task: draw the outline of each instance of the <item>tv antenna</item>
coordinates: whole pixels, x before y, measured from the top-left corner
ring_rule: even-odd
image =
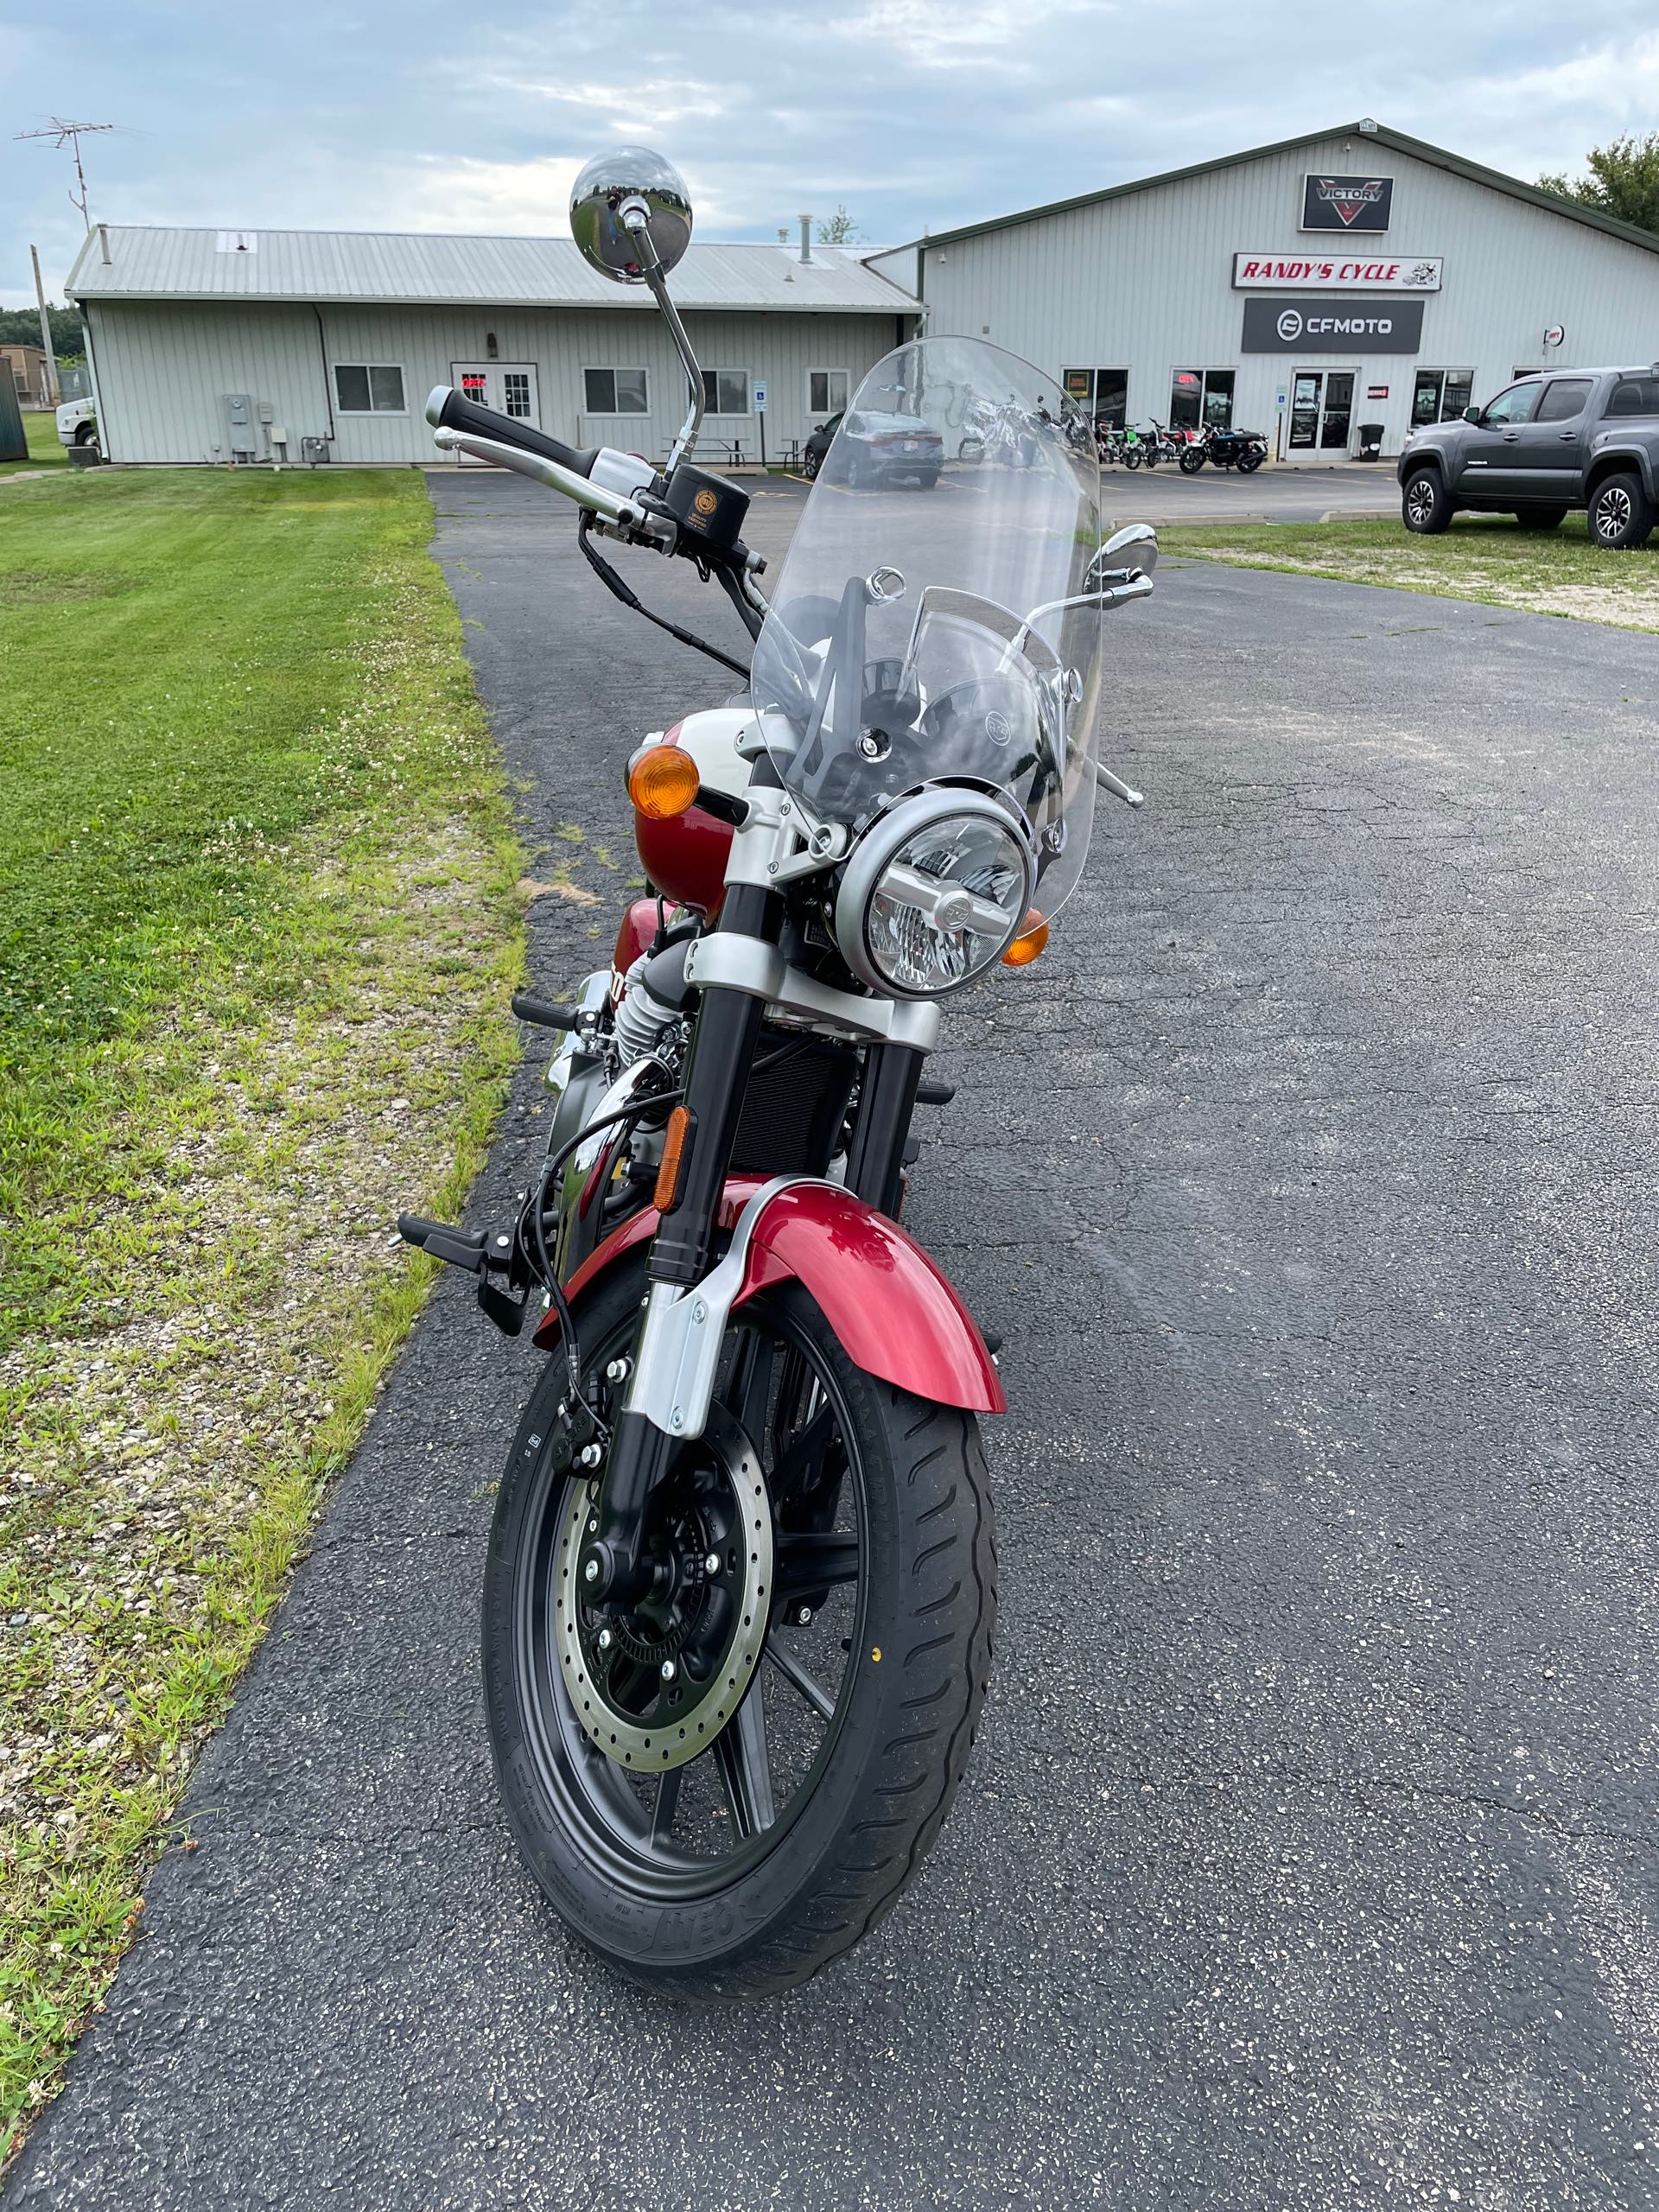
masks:
[[[54,117],[48,127],[16,135],[17,140],[53,141],[59,149],[67,144],[71,148],[75,167],[78,188],[68,194],[82,215],[84,226],[90,231],[91,226],[88,207],[88,190],[81,157],[79,143],[81,137],[111,131],[117,126],[105,123],[70,122]]]

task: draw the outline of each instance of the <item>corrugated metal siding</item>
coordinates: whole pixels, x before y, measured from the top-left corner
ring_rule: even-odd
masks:
[[[1134,194],[926,249],[923,289],[931,333],[982,334],[1046,367],[1128,367],[1130,420],[1167,419],[1173,371],[1233,367],[1237,372],[1235,423],[1273,432],[1275,397],[1297,366],[1358,371],[1354,419],[1384,423],[1386,451],[1396,452],[1406,433],[1416,367],[1473,369],[1477,397],[1491,396],[1520,364],[1544,365],[1543,330],[1562,324],[1567,341],[1549,365],[1647,360],[1659,352],[1659,257],[1357,136],[1338,137]],[[1352,251],[1444,257],[1444,290],[1426,296],[1421,348],[1416,355],[1242,354],[1243,295],[1230,288],[1236,251],[1299,255],[1341,245],[1340,238],[1300,230],[1303,176],[1316,171],[1390,175],[1395,181],[1390,232],[1351,239]],[[1386,402],[1364,398],[1370,384],[1389,386]]]
[[[67,284],[70,296],[87,299],[145,298],[452,305],[587,306],[651,314],[654,304],[643,288],[617,286],[591,270],[570,239],[268,231],[238,232],[111,226],[91,233]],[[673,276],[675,296],[683,308],[887,313],[898,306],[890,286],[853,251],[817,247],[809,264],[778,244],[696,244],[691,245]],[[246,238],[251,251],[220,250],[220,238]]]
[[[240,392],[272,404],[276,424],[291,433],[290,456],[298,459],[302,435],[327,431],[325,390],[315,321],[306,309],[268,307],[200,308],[133,304],[87,309],[96,360],[101,436],[107,456],[116,461],[215,462],[227,458],[225,396]]]
[[[663,457],[686,410],[685,375],[659,315],[638,320],[631,311],[502,308],[250,306],[123,302],[91,308],[107,453],[120,462],[202,462],[225,458],[225,395],[239,391],[270,404],[296,461],[302,436],[327,433],[329,391],[322,365],[352,364],[394,364],[404,371],[404,414],[335,415],[337,462],[395,465],[436,459],[422,410],[431,386],[453,381],[454,364],[486,360],[491,333],[500,363],[532,363],[537,372],[541,427],[577,443],[606,442]],[[807,378],[811,368],[844,368],[853,386],[901,336],[896,315],[687,315],[687,329],[700,359],[709,368],[744,369],[767,389],[766,447],[771,460],[811,429]],[[642,365],[647,370],[650,414],[603,418],[585,414],[582,371],[588,367]],[[759,458],[760,418],[708,416],[701,454],[712,466],[730,456],[727,441],[740,436],[746,462]]]
[[[865,254],[865,266],[912,296],[916,293],[918,276],[918,245],[911,244],[900,247]]]

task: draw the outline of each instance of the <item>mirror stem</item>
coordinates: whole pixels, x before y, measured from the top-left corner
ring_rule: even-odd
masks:
[[[670,454],[666,473],[671,474],[680,461],[690,456],[702,426],[705,404],[702,372],[682,321],[668,290],[665,276],[649,231],[649,212],[643,200],[626,201],[619,214],[638,245],[640,272],[667,324],[688,375],[691,394],[690,406]]]

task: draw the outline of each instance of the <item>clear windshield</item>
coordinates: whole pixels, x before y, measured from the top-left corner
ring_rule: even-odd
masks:
[[[753,657],[753,696],[770,752],[786,785],[822,817],[859,828],[885,803],[934,781],[963,781],[1005,791],[1025,816],[1037,860],[1039,911],[1052,915],[1078,880],[1092,824],[1102,620],[1098,605],[1064,605],[1084,591],[1099,542],[1097,455],[1090,425],[1050,378],[1011,354],[977,340],[942,336],[899,347],[871,370],[843,416],[801,517]]]

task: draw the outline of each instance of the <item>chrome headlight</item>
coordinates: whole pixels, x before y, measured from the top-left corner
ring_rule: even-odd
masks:
[[[874,990],[904,998],[935,996],[961,986],[998,960],[1024,924],[1031,903],[1034,868],[1021,825],[1005,805],[977,791],[941,788],[902,801],[868,830],[845,866],[837,894],[834,925],[840,950],[855,974]]]

